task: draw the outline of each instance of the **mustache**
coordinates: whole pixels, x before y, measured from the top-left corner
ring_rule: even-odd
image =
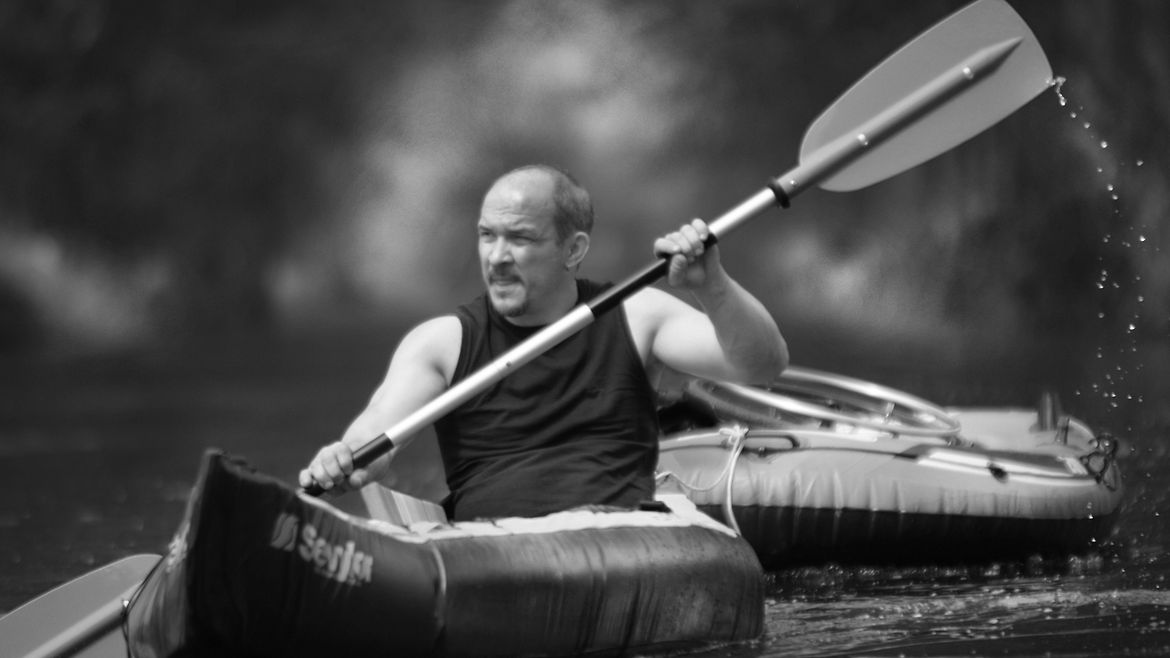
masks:
[[[494,267],[489,270],[487,278],[490,283],[500,282],[502,283],[517,282],[521,279],[512,267],[506,266],[504,267]]]

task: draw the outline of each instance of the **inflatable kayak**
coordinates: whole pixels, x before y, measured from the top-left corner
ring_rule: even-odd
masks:
[[[353,517],[221,454],[208,453],[184,518],[169,551],[129,605],[127,626],[131,654],[140,657],[183,655],[313,656],[330,655],[568,655],[655,650],[755,638],[762,631],[764,583],[761,567],[751,548],[727,528],[687,504],[644,510],[578,509],[543,517],[449,524],[417,523],[409,527]]]
[[[682,490],[702,510],[738,529],[754,548],[766,568],[829,562],[879,564],[937,563],[1058,556],[1087,552],[1113,534],[1123,489],[1114,456],[1118,445],[1111,437],[1095,435],[1085,423],[1060,413],[1052,403],[1039,409],[941,408],[914,396],[866,382],[811,370],[793,369],[769,387],[748,387],[702,380],[688,382],[682,400],[697,421],[664,437],[660,445],[659,490]]]

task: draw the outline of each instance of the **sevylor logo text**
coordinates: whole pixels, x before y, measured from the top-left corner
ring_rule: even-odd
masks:
[[[304,522],[294,514],[282,513],[277,517],[270,542],[272,547],[299,555],[304,561],[312,565],[316,573],[341,583],[349,585],[361,585],[372,581],[373,557],[356,549],[353,541],[346,541],[344,545],[332,544],[319,535],[318,529],[310,523]]]

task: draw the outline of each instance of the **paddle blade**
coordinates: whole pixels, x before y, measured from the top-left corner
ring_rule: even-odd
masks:
[[[960,144],[1000,121],[1050,86],[1052,75],[1046,56],[1029,27],[1004,0],[979,0],[940,22],[894,53],[851,87],[808,128],[801,147],[800,162],[819,160],[825,150],[854,139],[865,143],[865,152],[823,179],[819,186],[831,191],[849,191],[871,185],[924,162]],[[952,86],[953,91],[934,96],[929,106],[905,109],[905,99],[926,96],[923,92],[946,78],[950,71],[952,76],[965,74],[973,80],[970,84]],[[873,117],[885,114],[896,118],[898,124],[879,140],[866,137],[866,128],[874,129]],[[971,72],[969,62],[985,61],[983,70]]]
[[[123,599],[129,597],[160,560],[160,555],[131,556],[107,565],[66,583],[30,601],[0,618],[0,656],[17,656],[32,657],[65,655],[76,656],[125,656],[127,651],[120,630]]]

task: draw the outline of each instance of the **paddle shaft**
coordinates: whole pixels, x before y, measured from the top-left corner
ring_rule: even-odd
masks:
[[[475,372],[380,435],[354,452],[355,467],[363,467],[395,448],[404,445],[418,432],[520,367],[591,324],[602,314],[616,307],[633,294],[665,276],[669,266],[669,257],[664,257],[651,263],[610,289],[575,307],[567,314]],[[766,188],[709,224],[710,232],[705,244],[714,245],[722,235],[781,200],[771,188]],[[305,491],[311,494],[317,493],[310,488]]]
[[[768,186],[709,223],[711,244],[718,241],[747,221],[773,205],[787,206],[791,197],[831,176],[890,137],[994,71],[1021,42],[1017,37],[990,45],[977,51],[895,103],[877,113],[873,118],[810,154],[795,168],[771,181]],[[353,464],[359,468],[367,466],[376,459],[407,443],[419,432],[520,367],[589,325],[601,314],[613,309],[630,296],[664,276],[668,270],[669,259],[662,257],[602,294],[573,308],[570,312],[446,391],[355,451]],[[305,489],[306,494],[317,496],[325,491],[315,484]],[[897,174],[901,170],[891,170],[887,177]]]

